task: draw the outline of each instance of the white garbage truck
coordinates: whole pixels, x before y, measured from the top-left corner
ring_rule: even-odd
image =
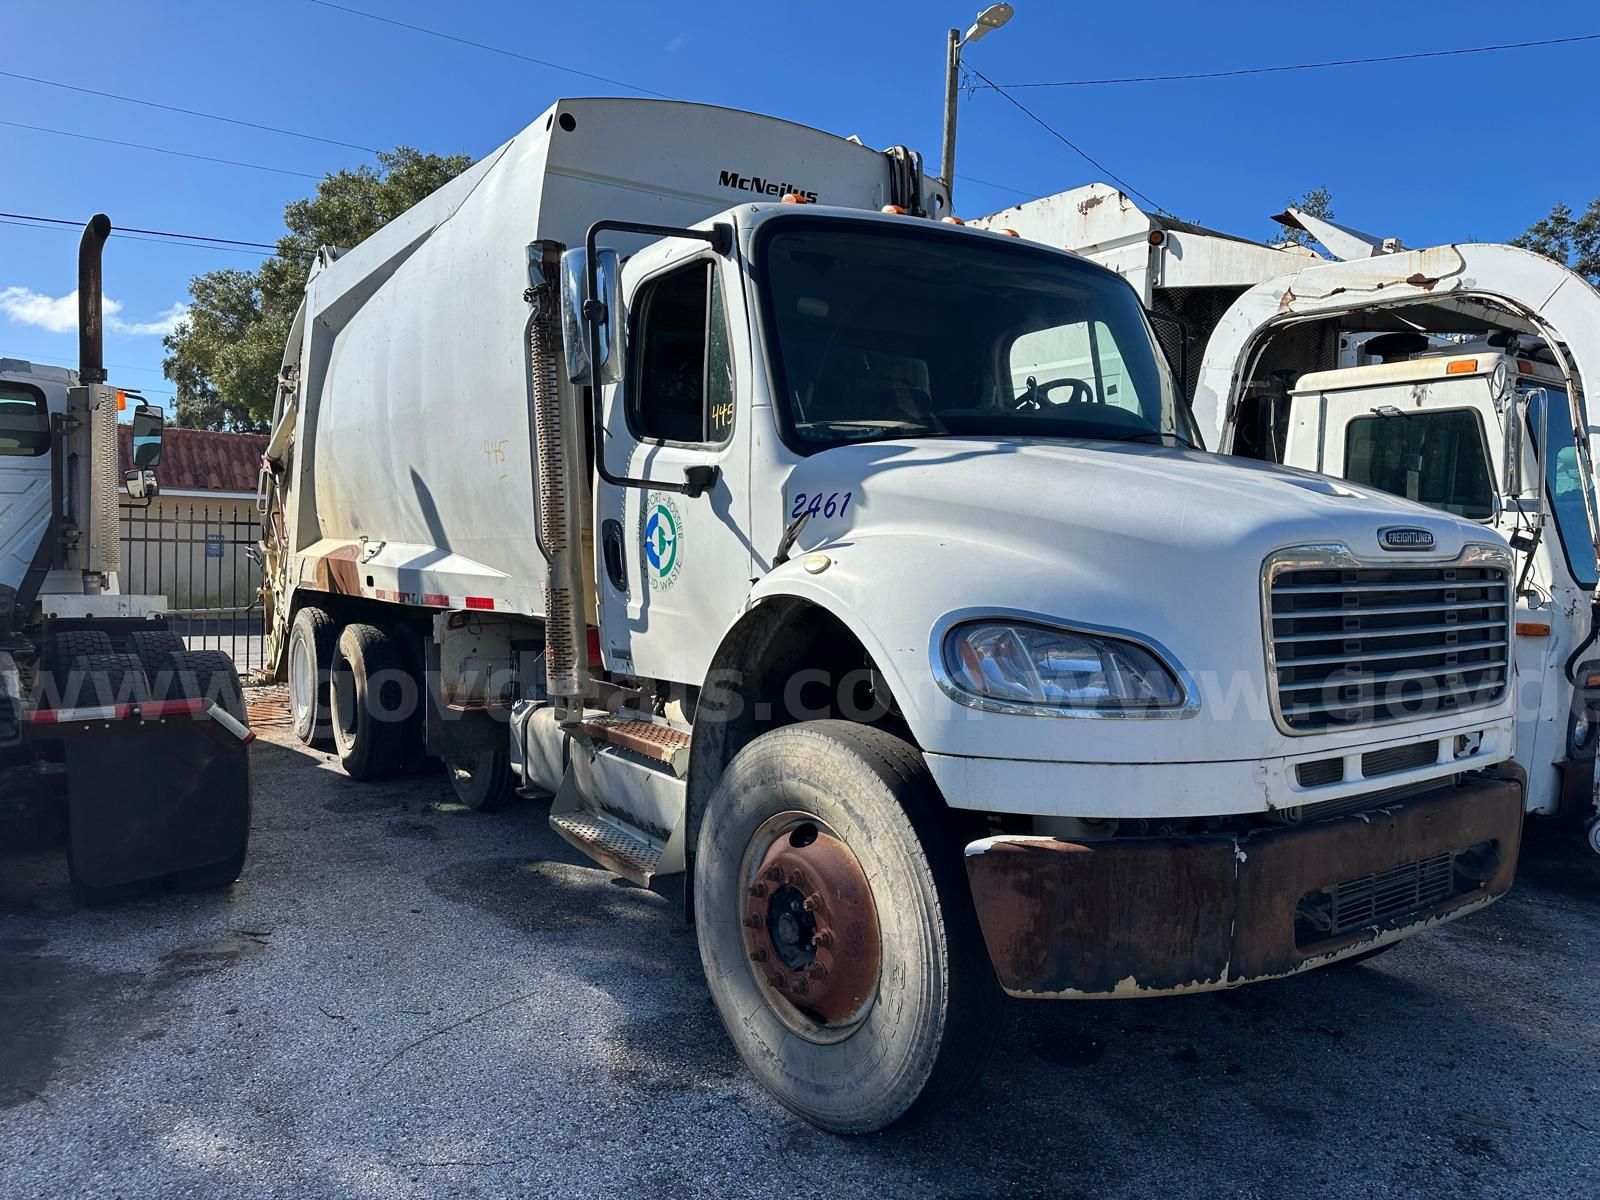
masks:
[[[120,585],[121,501],[148,503],[156,493],[165,414],[132,394],[107,385],[102,352],[101,262],[111,223],[102,213],[87,223],[79,248],[78,279],[80,364],[77,370],[0,356],[0,837],[33,814],[50,810],[64,788],[70,880],[80,900],[98,902],[121,896],[129,885],[159,880],[186,890],[228,886],[239,876],[247,853],[251,791],[246,710],[234,664],[220,651],[190,650],[168,622],[164,597],[124,593]],[[131,472],[119,470],[118,414],[131,408]]]
[[[1597,519],[1585,393],[1600,375],[1600,293],[1580,275],[1541,256],[1511,246],[1467,243],[1417,250],[1291,209],[1276,219],[1314,235],[1334,261],[1300,245],[1261,245],[1147,210],[1108,184],[1093,184],[998,213],[977,223],[1013,227],[1029,237],[1077,251],[1122,273],[1161,317],[1207,445],[1227,453],[1329,473],[1453,512],[1503,533],[1517,552],[1517,761],[1527,771],[1527,811],[1586,831],[1590,845],[1600,852],[1595,803],[1595,749],[1600,737],[1600,647],[1595,646]]]
[[[1136,293],[1113,273],[1059,249],[946,221],[945,191],[903,147],[885,152],[758,114],[664,101],[561,100],[512,140],[353,249],[320,254],[286,348],[262,494],[273,663],[287,677],[299,736],[331,739],[348,774],[367,780],[440,756],[463,804],[553,792],[550,823],[583,854],[638,884],[683,872],[710,994],[742,1059],[779,1101],[825,1130],[874,1131],[946,1100],[974,1078],[995,1039],[1002,998],[1145,997],[1230,988],[1355,958],[1491,903],[1512,884],[1523,796],[1513,756],[1511,554],[1501,536],[1468,519],[1306,472],[1205,453]]]

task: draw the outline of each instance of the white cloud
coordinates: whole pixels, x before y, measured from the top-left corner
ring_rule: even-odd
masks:
[[[17,285],[0,290],[0,310],[15,323],[32,326],[54,333],[68,333],[77,329],[77,289],[61,297],[51,297]],[[108,317],[120,309],[120,303],[107,299],[104,310]]]
[[[61,297],[52,297],[18,285],[0,289],[0,312],[15,323],[35,327],[53,333],[70,333],[76,331],[78,294],[76,289]],[[170,333],[187,316],[188,306],[178,302],[150,321],[124,321],[118,315],[125,306],[119,301],[106,296],[102,309],[106,327],[111,332],[135,336],[162,336]]]
[[[126,322],[114,316],[107,316],[107,326],[113,332],[138,336],[164,336],[170,334],[188,316],[188,306],[180,302],[171,306],[152,321],[144,322]]]

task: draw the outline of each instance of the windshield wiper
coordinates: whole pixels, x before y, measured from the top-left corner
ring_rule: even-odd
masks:
[[[1134,433],[1125,437],[1111,438],[1107,440],[1134,442],[1149,440],[1153,438],[1171,438],[1188,448],[1200,450],[1199,446],[1183,436],[1174,432],[1155,430],[1147,430]]]

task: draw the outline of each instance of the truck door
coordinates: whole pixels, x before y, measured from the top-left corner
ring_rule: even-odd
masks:
[[[636,255],[623,274],[628,299],[625,378],[605,396],[605,461],[612,474],[679,485],[690,471],[709,483],[701,494],[596,483],[596,566],[603,658],[608,669],[694,684],[702,683],[718,641],[737,613],[750,587],[748,452],[735,411],[736,380],[748,377],[748,360],[732,330],[745,328],[738,266],[693,243],[665,243]]]
[[[40,541],[48,532],[51,498],[50,418],[45,394],[40,388],[18,381],[0,379],[0,586],[19,589]]]

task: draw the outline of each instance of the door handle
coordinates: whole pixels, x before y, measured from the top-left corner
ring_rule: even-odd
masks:
[[[602,550],[607,576],[614,589],[624,595],[628,595],[628,587],[622,523],[614,518],[608,518],[602,524]]]

